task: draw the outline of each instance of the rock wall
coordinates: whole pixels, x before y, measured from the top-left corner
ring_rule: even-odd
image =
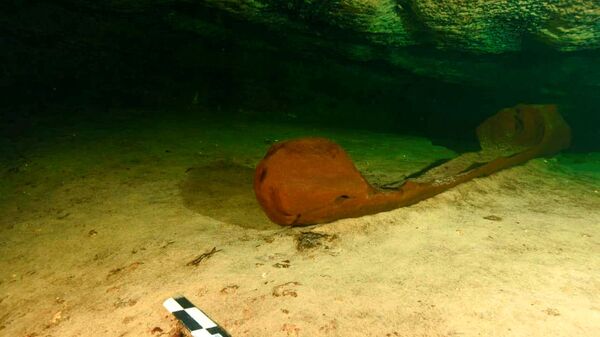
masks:
[[[595,49],[600,47],[600,2],[593,0],[544,1],[534,0],[475,0],[471,1],[457,0],[341,0],[325,1],[303,0],[276,1],[272,0],[248,0],[230,1],[208,0],[208,4],[249,20],[275,26],[303,28],[311,31],[316,25],[348,31],[366,40],[388,46],[404,46],[433,44],[437,47],[458,50],[468,50],[483,53],[498,53],[521,50],[523,38],[531,36],[558,50],[572,50]]]

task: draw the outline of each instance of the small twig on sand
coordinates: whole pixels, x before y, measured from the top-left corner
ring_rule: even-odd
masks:
[[[198,256],[191,261],[186,264],[188,266],[192,265],[195,266],[196,266],[201,262],[206,259],[210,258],[214,254],[217,252],[221,251],[221,249],[218,249],[217,251],[216,247],[214,247],[208,252],[206,252]]]

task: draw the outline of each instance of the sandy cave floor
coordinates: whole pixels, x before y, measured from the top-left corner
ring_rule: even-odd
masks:
[[[378,183],[395,180],[453,152],[421,138],[345,130],[318,129],[282,124],[161,120],[118,125],[65,127],[25,149],[13,144],[19,155],[3,164],[0,215],[0,336],[176,336],[176,323],[162,307],[164,299],[182,293],[235,336],[261,337],[296,336],[445,336],[600,336],[600,153],[570,154],[535,161],[463,185],[413,206],[371,216],[302,228],[281,228],[269,223],[256,204],[251,188],[252,168],[273,141],[306,135],[328,136],[343,145],[369,180]],[[298,249],[300,233],[309,231],[327,234],[314,248]],[[220,250],[195,266],[186,264],[214,247]]]

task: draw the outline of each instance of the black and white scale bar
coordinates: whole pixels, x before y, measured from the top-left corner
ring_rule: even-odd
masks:
[[[213,321],[203,312],[196,307],[185,297],[174,297],[166,300],[163,304],[163,306],[185,325],[193,337],[231,337],[226,331]]]

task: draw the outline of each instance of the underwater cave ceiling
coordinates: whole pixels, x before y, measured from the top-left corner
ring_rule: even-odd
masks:
[[[400,47],[432,43],[438,47],[486,53],[499,53],[520,50],[524,35],[528,35],[558,50],[569,51],[600,47],[600,2],[593,0],[550,1],[528,0],[519,1],[505,0],[477,0],[466,2],[462,0],[348,0],[326,1],[302,0],[279,1],[267,0],[245,0],[231,1],[207,0],[206,3],[252,21],[264,23],[274,26],[292,26],[310,31],[316,26],[328,26],[351,32],[375,44]]]
[[[541,1],[537,0],[475,0],[466,2],[462,0],[340,0],[326,1],[304,0],[130,0],[93,1],[58,0],[47,3],[8,1],[14,5],[6,13],[0,24],[17,35],[47,35],[70,28],[82,30],[98,29],[108,31],[121,29],[117,21],[128,15],[136,15],[135,22],[146,21],[154,26],[162,25],[176,31],[217,39],[221,36],[229,38],[238,34],[239,25],[233,28],[229,24],[230,18],[265,28],[263,34],[274,35],[265,39],[265,48],[278,48],[267,40],[278,36],[300,52],[322,53],[354,61],[380,61],[415,73],[457,82],[494,84],[500,76],[506,79],[506,84],[527,75],[547,77],[548,70],[559,69],[569,74],[600,74],[600,66],[582,66],[582,62],[598,55],[582,53],[562,55],[556,60],[548,61],[553,52],[591,51],[600,48],[600,2],[596,0]],[[515,53],[531,49],[539,50],[530,57],[547,60],[541,64],[534,59],[526,68],[518,57],[515,62]],[[77,20],[86,21],[90,12],[101,13],[100,17],[82,24],[72,22]],[[595,85],[600,85],[600,76],[581,76]],[[560,80],[561,74],[551,76],[550,82]],[[142,36],[144,32],[122,34]]]
[[[453,81],[490,82],[499,77],[498,72],[506,72],[504,55],[522,51],[533,45],[544,50],[568,52],[600,49],[600,2],[595,0],[542,1],[536,0],[476,0],[467,2],[459,0],[442,1],[436,0],[345,0],[326,1],[304,0],[206,0],[197,2],[222,11],[242,20],[266,26],[270,33],[297,40],[301,50],[305,45],[325,49],[331,54],[358,61],[382,61],[417,73]],[[169,11],[167,21],[178,29],[203,34],[213,34],[219,29],[206,23],[206,17],[195,17],[184,10]],[[182,1],[156,0],[117,0],[109,3],[117,10],[141,11],[171,3],[176,4]],[[567,67],[571,72],[590,71],[581,67],[581,57],[566,57],[551,66]],[[519,69],[515,69],[515,77],[523,76]],[[526,72],[534,72],[538,69],[527,69]],[[593,80],[596,85],[600,80]]]
[[[205,0],[201,1],[187,0],[113,0],[100,3],[89,1],[82,1],[92,8],[111,8],[118,12],[142,12],[152,8],[164,8],[171,4],[188,4],[199,3],[222,10],[249,21],[287,29],[302,30],[318,36],[327,32],[327,28],[333,28],[352,33],[356,37],[377,45],[401,47],[428,44],[433,44],[438,47],[482,53],[500,53],[520,50],[524,36],[531,37],[557,50],[570,51],[600,48],[600,2],[593,0],[542,1],[536,0],[475,0],[466,2],[462,0],[339,0],[327,1],[305,0]],[[169,12],[170,16],[186,13]],[[196,27],[202,29],[201,24]]]
[[[277,1],[269,0],[206,0],[206,4],[248,21],[261,24],[290,36],[300,36],[303,43],[323,48],[347,59],[361,61],[383,61],[390,65],[410,70],[414,73],[456,82],[492,85],[512,85],[524,77],[533,76],[543,78],[552,85],[577,75],[587,84],[600,85],[600,66],[594,65],[598,54],[564,54],[564,52],[588,51],[600,48],[600,2],[596,0],[541,1],[537,0],[475,0],[466,2],[462,0],[344,0],[326,1],[304,0]],[[185,14],[178,18],[176,13],[171,13],[176,24],[199,33],[206,25],[195,23],[193,18]],[[525,51],[525,56],[514,56]],[[529,56],[531,60],[523,62]]]

